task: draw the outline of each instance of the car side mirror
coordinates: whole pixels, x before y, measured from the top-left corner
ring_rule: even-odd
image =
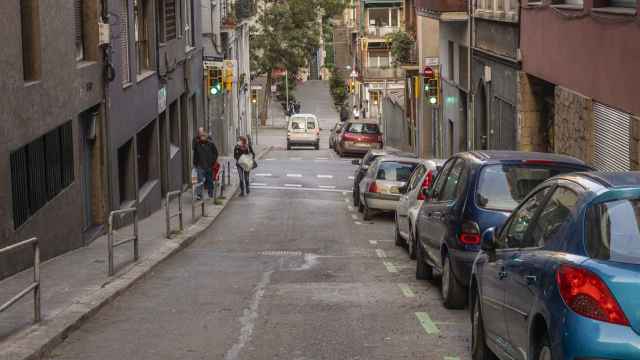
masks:
[[[481,249],[487,253],[491,253],[495,252],[495,244],[496,228],[492,227],[487,229],[482,233],[481,240]]]
[[[356,159],[354,160],[352,160],[352,165],[360,165],[360,160]]]

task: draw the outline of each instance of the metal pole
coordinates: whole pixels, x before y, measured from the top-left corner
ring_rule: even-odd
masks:
[[[196,214],[196,203],[197,199],[196,195],[198,184],[199,183],[197,183],[193,185],[192,190],[192,223],[195,222]]]
[[[110,277],[114,274],[113,263],[113,216],[114,215],[110,214],[108,224],[108,273]]]
[[[184,229],[183,220],[182,196],[182,193],[180,193],[178,197],[179,215],[179,223],[181,233]]]
[[[171,222],[170,211],[170,193],[167,193],[165,201],[166,225],[166,238],[170,238],[171,233],[170,220]]]
[[[288,69],[285,73],[285,80],[286,98],[286,108],[287,110],[286,115],[287,120],[289,116],[289,96],[288,77]]]
[[[138,221],[138,212],[137,208],[133,211],[134,221],[133,225],[134,227],[134,260],[138,261],[139,257],[139,242]]]
[[[34,289],[34,319],[36,323],[41,321],[41,303],[40,280],[40,256],[39,239],[37,239],[33,245],[34,249],[34,283],[37,285]]]
[[[228,161],[227,164],[227,185],[230,185],[230,178],[231,170],[230,165],[231,161]]]

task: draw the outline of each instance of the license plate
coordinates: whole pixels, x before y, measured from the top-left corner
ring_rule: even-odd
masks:
[[[399,187],[396,186],[392,186],[390,189],[390,193],[395,194],[399,194],[400,192],[400,191]]]
[[[358,147],[370,147],[370,144],[368,143],[355,143],[354,145]]]

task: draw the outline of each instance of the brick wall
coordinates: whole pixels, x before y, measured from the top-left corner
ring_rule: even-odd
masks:
[[[593,115],[592,100],[571,90],[559,86],[555,86],[554,141],[555,152],[575,157],[581,159],[589,164],[592,162],[593,144]]]

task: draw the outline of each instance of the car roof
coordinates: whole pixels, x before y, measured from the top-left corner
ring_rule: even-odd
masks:
[[[388,154],[382,156],[377,159],[376,160],[376,161],[381,162],[393,161],[398,162],[404,162],[413,163],[417,164],[422,162],[425,159],[420,159],[413,157],[407,157],[397,156],[392,154]]]
[[[583,161],[569,156],[550,153],[503,150],[483,150],[481,151],[474,151],[458,154],[458,156],[468,157],[483,163],[496,163],[504,161],[551,161],[582,166],[586,165]]]
[[[377,120],[369,119],[361,119],[355,120],[355,119],[353,120],[349,120],[346,122],[351,123],[359,123],[370,124],[374,124],[378,125],[378,121]]]
[[[594,181],[607,188],[627,188],[631,187],[636,188],[640,188],[640,171],[633,171],[631,172],[581,172],[572,174],[573,179],[579,177]]]

